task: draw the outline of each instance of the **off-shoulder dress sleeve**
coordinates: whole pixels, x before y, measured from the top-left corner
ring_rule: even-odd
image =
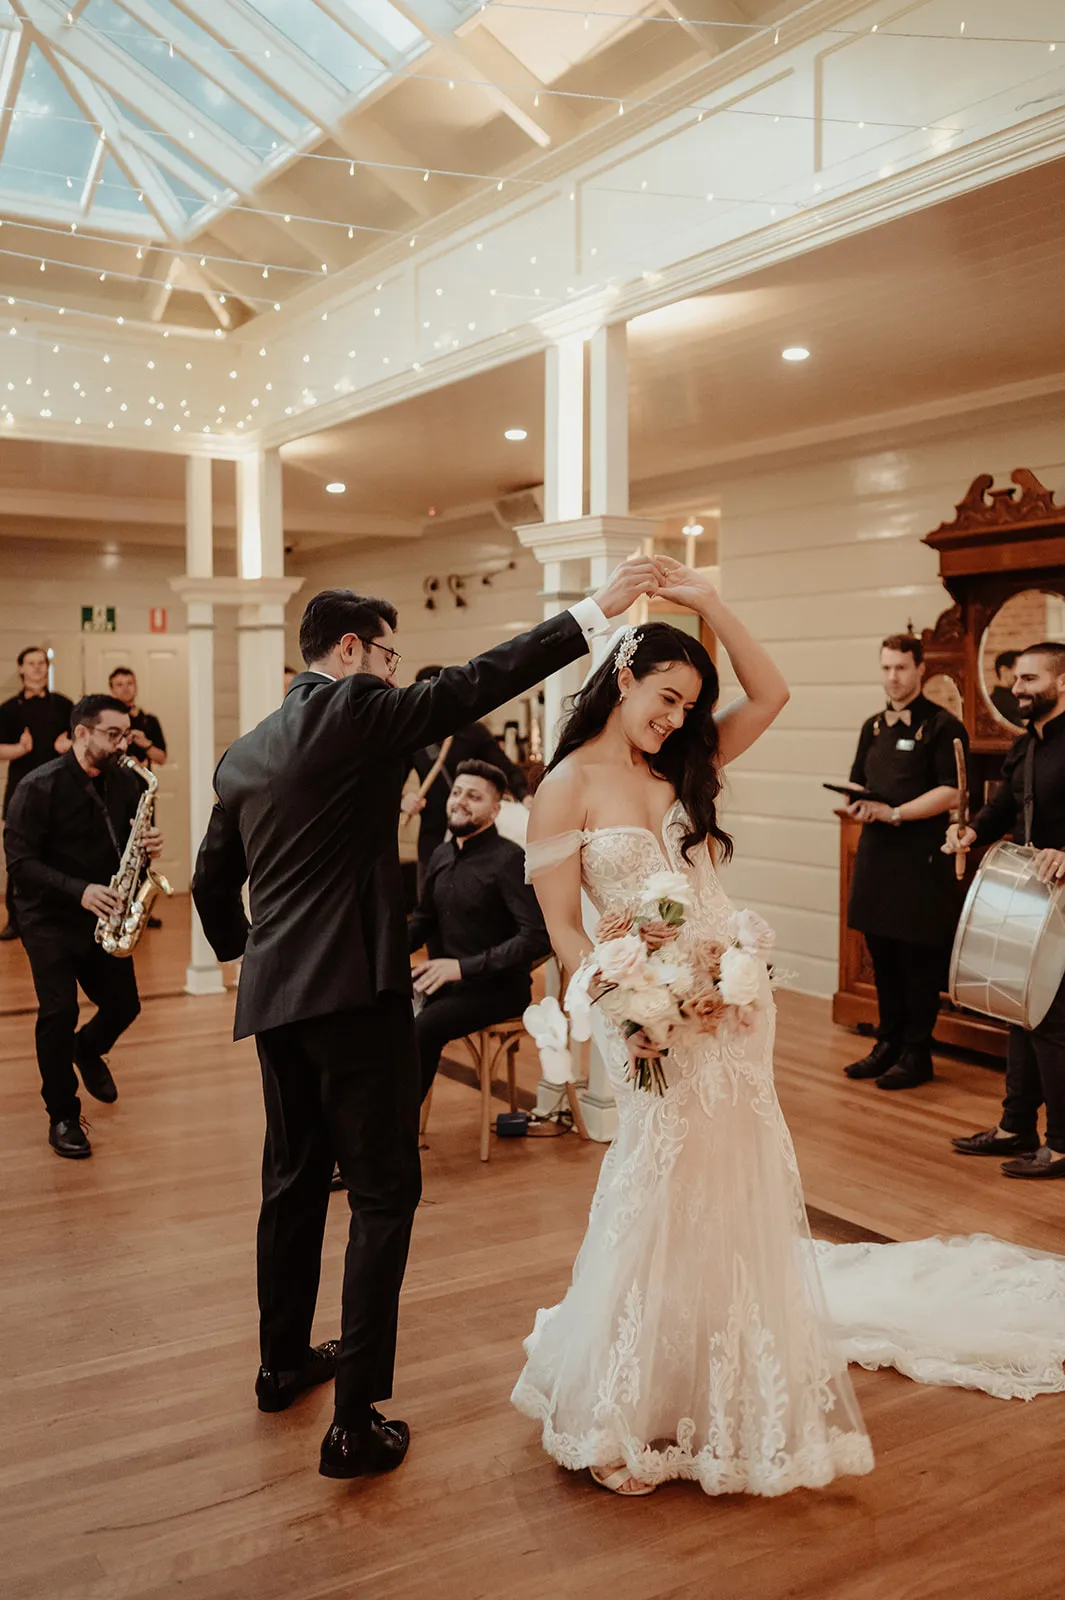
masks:
[[[551,870],[580,850],[584,837],[583,832],[577,829],[536,841],[527,841],[525,849],[526,864],[525,875],[526,883],[532,883],[536,877]]]

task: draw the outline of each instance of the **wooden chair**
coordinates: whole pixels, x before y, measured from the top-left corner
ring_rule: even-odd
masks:
[[[489,1161],[491,1118],[492,1082],[494,1070],[502,1054],[506,1055],[508,1092],[511,1111],[517,1111],[516,1055],[525,1031],[520,1017],[493,1024],[461,1040],[469,1051],[480,1088],[481,1106],[480,1158],[483,1163]],[[432,1100],[432,1088],[422,1107],[420,1130],[422,1137],[426,1133]]]

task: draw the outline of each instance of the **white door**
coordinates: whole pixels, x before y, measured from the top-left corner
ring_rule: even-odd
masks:
[[[160,721],[167,744],[168,762],[156,771],[159,782],[155,813],[165,838],[165,850],[159,866],[176,892],[187,892],[190,879],[187,637],[183,635],[115,633],[82,634],[82,693],[107,692],[109,675],[116,667],[129,666],[137,677],[139,707],[154,714]]]

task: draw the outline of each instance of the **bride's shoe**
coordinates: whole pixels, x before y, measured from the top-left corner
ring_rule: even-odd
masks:
[[[637,1497],[651,1495],[658,1485],[643,1483],[632,1475],[624,1463],[619,1463],[616,1467],[606,1468],[593,1466],[589,1468],[590,1476],[597,1485],[616,1494],[628,1497]]]

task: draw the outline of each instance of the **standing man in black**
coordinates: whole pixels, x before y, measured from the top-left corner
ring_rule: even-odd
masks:
[[[406,689],[395,688],[394,607],[344,590],[327,590],[310,601],[301,624],[300,646],[308,670],[296,677],[281,707],[231,747],[215,772],[216,805],[197,862],[193,893],[205,932],[220,959],[243,957],[235,1023],[236,1038],[255,1033],[262,1070],[267,1122],[258,1242],[261,1366],[256,1386],[261,1409],[281,1410],[309,1386],[336,1375],[335,1418],[322,1444],[320,1472],[344,1478],[399,1465],[409,1444],[407,1426],[381,1418],[373,1403],[391,1396],[399,1297],[420,1185],[418,1134],[420,1088],[396,821],[402,785],[413,751],[444,738],[587,652],[590,638],[659,582],[655,563],[644,557],[620,567],[598,596],[473,660]],[[333,1162],[338,1162],[351,1210],[340,1345],[309,1346]],[[245,920],[240,889],[249,879],[251,924]]]
[[[130,722],[123,704],[109,695],[85,696],[72,710],[73,746],[21,781],[8,812],[4,838],[8,871],[38,1000],[36,1046],[52,1146],[58,1155],[78,1159],[93,1153],[81,1123],[74,1062],[87,1091],[100,1101],[114,1103],[118,1091],[104,1057],[140,1012],[133,959],[110,956],[94,941],[97,917],[118,910],[118,896],[108,887],[126,844],[144,787],[136,776],[117,764],[126,747]],[[99,1009],[78,1032],[78,984]],[[145,836],[149,856],[161,853],[163,839],[155,828]]]
[[[909,635],[893,635],[882,642],[880,666],[888,706],[864,723],[850,777],[855,788],[867,790],[874,798],[855,801],[846,810],[864,825],[855,858],[847,924],[863,933],[873,963],[879,1014],[876,1045],[867,1056],[844,1069],[850,1079],[875,1079],[878,1089],[911,1089],[933,1078],[931,1043],[960,903],[953,865],[941,854],[949,810],[958,804],[954,739],[968,740],[961,721],[922,695],[924,668],[920,639]]]
[[[422,1100],[431,1089],[444,1045],[481,1029],[522,1015],[531,1000],[531,968],[550,954],[551,944],[535,892],[525,880],[525,850],[500,835],[495,825],[508,780],[498,768],[476,760],[459,766],[448,798],[447,820],[453,838],[438,847],[431,860],[416,911],[407,928],[411,953],[426,945],[429,959],[414,969],[414,989],[424,1000],[414,1023],[420,1063]]]
[[[15,789],[28,774],[70,748],[72,702],[66,697],[48,689],[48,657],[42,647],[25,647],[18,656],[18,668],[23,687],[19,694],[0,705],[0,759],[9,763],[2,814],[6,816]],[[0,940],[9,941],[19,938],[18,920],[9,878],[6,898],[7,924],[0,934]]]
[[[420,815],[418,842],[418,888],[422,889],[430,860],[448,831],[447,806],[450,789],[460,765],[471,760],[486,762],[504,773],[508,791],[519,801],[525,801],[529,787],[521,770],[510,761],[487,726],[479,721],[458,730],[453,737],[438,775],[424,797],[411,793],[401,797],[401,810],[407,815]],[[420,781],[424,781],[440,755],[441,744],[437,742],[414,752],[410,762]],[[443,669],[432,665],[420,668],[415,677],[415,683],[432,681]]]
[[[1038,879],[1047,884],[1065,883],[1065,643],[1043,642],[1023,650],[1017,662],[1013,691],[1029,726],[1006,755],[1000,789],[963,832],[953,825],[945,847],[950,853],[995,841],[1009,833],[1016,843],[1035,845]],[[1011,1024],[1008,1034],[1005,1094],[1001,1120],[996,1127],[951,1141],[960,1154],[1016,1157],[1001,1164],[1004,1175],[1013,1178],[1065,1178],[1065,981],[1042,1021],[1031,1031]],[[1046,1142],[1041,1148],[1036,1121],[1041,1104],[1046,1106]]]

